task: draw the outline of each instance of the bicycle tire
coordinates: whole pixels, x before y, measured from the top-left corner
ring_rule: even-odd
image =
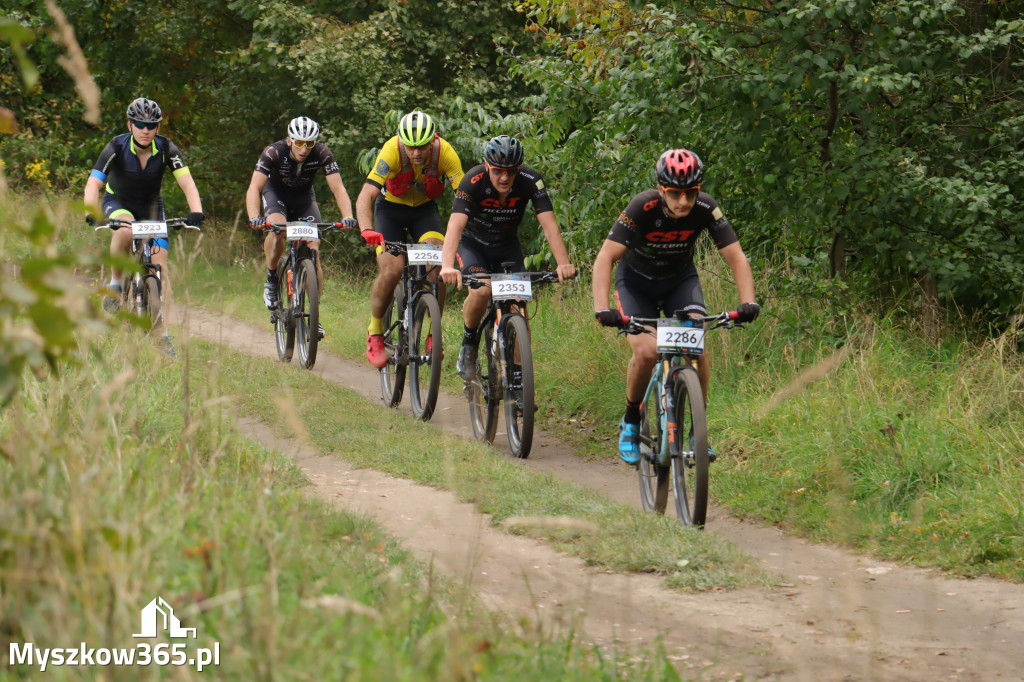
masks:
[[[148,276],[143,279],[143,306],[148,316],[151,326],[151,330],[155,331],[159,329],[163,321],[163,314],[162,303],[160,293],[160,281],[154,276]]]
[[[684,367],[677,375],[674,383],[675,407],[675,429],[670,429],[678,443],[678,452],[690,451],[689,439],[692,434],[694,441],[692,463],[688,463],[684,457],[674,457],[672,461],[673,484],[677,514],[684,525],[703,527],[706,522],[709,482],[709,463],[705,405],[698,372],[691,367]]]
[[[485,367],[481,367],[481,372],[465,386],[469,403],[470,419],[473,432],[477,439],[491,444],[496,434],[498,418],[499,384],[498,364],[495,356],[493,342],[495,325],[489,319],[485,324],[480,341]]]
[[[441,377],[442,349],[442,331],[440,306],[433,294],[426,292],[419,295],[416,301],[410,345],[409,386],[412,411],[416,418],[427,422],[432,416],[437,402]],[[421,370],[425,365],[430,376],[425,384],[421,380]],[[430,353],[426,352],[428,338],[430,342]],[[426,358],[426,362],[421,362],[421,358]]]
[[[672,475],[671,464],[665,465],[659,464],[657,459],[661,451],[662,442],[660,384],[660,376],[656,371],[648,385],[645,397],[641,405],[640,434],[640,444],[641,458],[637,471],[643,509],[648,512],[665,514]]]
[[[520,315],[514,314],[509,316],[504,326],[506,358],[505,407],[505,423],[509,444],[514,456],[523,459],[528,457],[532,446],[535,410],[534,380],[532,354],[529,331],[525,319]],[[522,378],[519,386],[514,385],[512,373],[513,362],[516,355],[519,355]]]
[[[386,311],[383,320],[385,349],[389,351],[387,363],[379,370],[381,382],[382,395],[385,403],[388,407],[396,407],[400,404],[404,390],[406,366],[402,361],[401,357],[407,354],[407,342],[405,338],[405,331],[400,319],[404,314],[404,296],[401,282],[396,288],[392,303]]]
[[[278,355],[280,362],[289,362],[293,357],[295,338],[295,328],[294,321],[290,315],[291,303],[288,293],[287,281],[288,263],[284,262],[278,266],[276,281],[277,287],[277,308],[274,315],[275,323],[275,341]]]
[[[303,368],[312,369],[316,360],[319,337],[318,331],[319,319],[319,286],[315,268],[311,260],[302,259],[299,261],[294,283],[295,303],[293,310],[298,346],[298,359]]]

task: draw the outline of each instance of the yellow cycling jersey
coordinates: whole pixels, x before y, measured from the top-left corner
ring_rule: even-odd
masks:
[[[380,188],[385,188],[387,180],[396,177],[401,171],[401,160],[398,144],[398,137],[394,136],[385,143],[377,157],[373,167],[367,177],[366,182]],[[430,158],[422,165],[412,164],[413,178],[407,191],[401,195],[395,195],[385,191],[385,201],[416,207],[431,201],[425,191],[426,170]],[[440,145],[438,165],[438,178],[451,184],[453,188],[457,187],[464,174],[458,155],[447,141],[440,139]]]

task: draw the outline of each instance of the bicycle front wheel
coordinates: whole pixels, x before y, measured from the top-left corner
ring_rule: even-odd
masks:
[[[405,338],[406,334],[401,322],[404,311],[404,298],[401,282],[396,288],[395,293],[391,306],[387,309],[383,320],[384,334],[384,345],[388,355],[387,364],[379,370],[380,374],[382,394],[385,404],[390,407],[396,407],[401,401],[404,390],[406,367],[406,360],[401,356],[407,356],[407,342]]]
[[[292,308],[298,344],[298,358],[303,368],[310,369],[315,365],[319,336],[319,287],[315,268],[311,260],[303,259],[299,261],[294,283],[295,302]]]
[[[496,432],[498,418],[499,384],[498,364],[493,350],[494,328],[493,321],[488,321],[481,336],[480,342],[485,359],[484,363],[479,374],[467,383],[465,389],[469,403],[470,420],[474,435],[477,439],[489,443],[493,442]]]
[[[279,360],[283,362],[289,362],[293,355],[295,339],[295,330],[294,321],[289,312],[292,306],[291,297],[288,292],[287,279],[288,267],[282,266],[277,269],[277,308],[274,314],[275,332],[275,341]]]
[[[663,441],[660,375],[656,373],[649,383],[645,397],[641,406],[640,439],[639,445],[641,456],[638,468],[638,476],[642,505],[645,511],[663,514],[666,510],[671,477],[671,464],[660,464],[660,455]]]
[[[442,332],[440,307],[435,297],[429,293],[423,293],[417,298],[410,341],[409,385],[412,411],[416,418],[426,421],[430,419],[434,411],[438,395],[441,376],[442,348]],[[426,372],[426,382],[421,372]]]
[[[669,432],[674,434],[681,456],[672,458],[673,482],[676,509],[680,520],[683,524],[704,527],[706,520],[709,484],[709,463],[705,405],[698,372],[687,366],[677,374],[674,387],[675,403],[675,428]]]
[[[160,293],[160,281],[154,276],[148,276],[143,279],[143,292],[144,304],[151,324],[151,328],[154,332],[159,329],[163,322],[163,314],[162,303]]]
[[[526,321],[520,315],[514,314],[509,317],[504,327],[506,358],[505,414],[506,428],[510,447],[514,455],[519,458],[527,458],[532,446],[535,410],[534,379],[530,337]]]

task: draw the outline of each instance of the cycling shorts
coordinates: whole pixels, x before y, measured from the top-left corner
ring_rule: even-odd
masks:
[[[505,271],[501,264],[508,262],[515,263],[511,272],[523,272],[525,269],[523,252],[518,239],[509,244],[493,247],[485,245],[463,233],[458,249],[457,257],[462,274],[500,273]]]
[[[695,265],[689,263],[676,278],[654,280],[644,277],[620,262],[616,273],[615,282],[616,288],[615,295],[617,308],[622,315],[652,318],[661,316],[672,317],[678,310],[706,316],[705,300]]]
[[[279,213],[284,215],[286,221],[322,222],[322,218],[312,189],[306,194],[292,197],[280,194],[269,183],[265,185],[261,195],[265,217],[273,213]]]
[[[383,235],[386,241],[416,243],[432,238],[444,241],[444,229],[436,201],[429,201],[416,207],[387,201],[381,195],[375,202],[375,230]]]
[[[148,208],[140,205],[129,205],[119,200],[115,194],[105,192],[102,201],[102,209],[108,220],[115,219],[135,221],[150,220],[162,221],[166,219],[164,205],[161,197],[157,197]],[[169,240],[165,238],[155,238],[152,245],[169,252]]]

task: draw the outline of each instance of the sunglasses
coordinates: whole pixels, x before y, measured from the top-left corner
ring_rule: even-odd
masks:
[[[139,122],[141,121],[130,120],[131,124],[138,129],[153,130],[159,126],[159,122]]]
[[[677,201],[681,196],[685,195],[688,200],[691,201],[695,200],[700,190],[700,185],[682,189],[678,188],[672,188],[659,185],[659,188],[670,198]]]
[[[312,148],[315,144],[315,140],[292,140],[292,145],[302,148]]]
[[[514,177],[519,174],[520,167],[518,166],[510,168],[500,168],[492,166],[488,166],[488,170],[490,174],[498,178],[506,176],[509,177]]]

